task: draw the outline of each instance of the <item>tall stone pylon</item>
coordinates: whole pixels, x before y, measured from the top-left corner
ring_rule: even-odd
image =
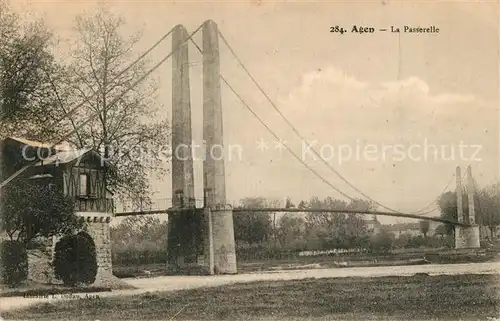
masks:
[[[461,176],[460,166],[458,167],[456,172],[457,180],[456,195],[457,193],[457,218],[459,223],[470,225],[468,226],[455,226],[455,249],[470,248],[480,248],[480,235],[479,226],[475,225],[474,195],[474,191],[472,178],[471,167],[469,166],[467,170],[468,182],[467,190],[468,194],[469,211],[467,220],[463,213],[462,195]]]
[[[202,26],[203,44],[203,137],[205,145],[205,153],[203,168],[205,199],[205,224],[208,228],[205,256],[210,264],[210,273],[221,274],[233,274],[237,272],[232,208],[226,204],[225,167],[224,159],[223,126],[221,91],[219,45],[218,29],[215,22],[207,19]]]
[[[471,167],[470,164],[467,169],[467,179],[468,183],[467,187],[468,195],[468,203],[469,207],[468,216],[468,222],[471,226],[476,224],[475,215],[475,210],[474,195],[475,193],[474,182],[473,180]]]
[[[196,250],[192,248],[192,235],[197,232],[189,230],[186,221],[195,219],[194,177],[193,172],[192,141],[191,116],[190,89],[188,52],[188,34],[184,26],[178,25],[173,29],[172,38],[172,48],[173,52],[172,61],[172,204],[174,208],[193,208],[192,212],[181,212],[169,215],[168,247],[169,261],[171,265],[181,269],[185,267],[185,263],[190,263],[197,255]]]
[[[461,170],[460,166],[456,166],[456,188],[457,208],[457,218],[458,222],[463,223],[464,221],[463,205],[462,188],[462,181]]]
[[[172,151],[173,155],[172,160],[172,198],[174,207],[195,207],[192,144],[191,112],[190,91],[188,47],[188,34],[184,26],[178,24],[174,29],[172,35],[172,48],[174,51],[172,58]]]

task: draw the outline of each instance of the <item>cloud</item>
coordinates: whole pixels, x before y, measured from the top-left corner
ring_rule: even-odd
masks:
[[[401,81],[385,82],[380,85],[385,89],[381,90],[382,96],[392,96],[401,99],[412,99],[422,103],[432,103],[446,105],[446,104],[467,103],[478,101],[475,96],[468,94],[444,93],[436,94],[434,95],[430,94],[430,89],[427,83],[417,77],[410,77]]]
[[[472,95],[468,95],[446,94],[441,94],[431,97],[430,96],[431,102],[432,101],[439,104],[445,104],[464,103],[472,102],[476,101],[476,98]]]
[[[474,96],[467,94],[434,92],[425,81],[417,77],[409,77],[400,81],[374,83],[357,78],[331,66],[305,73],[299,83],[279,100],[277,106],[308,142],[316,141],[315,147],[319,152],[322,145],[334,145],[365,146],[373,144],[379,147],[386,145],[402,144],[407,148],[414,145],[458,146],[462,142],[473,145],[482,145],[481,156],[485,160],[478,166],[477,162],[473,164],[477,177],[495,176],[498,165],[498,120],[496,111]],[[377,161],[355,160],[339,164],[334,156],[330,164],[356,186],[383,203],[401,209],[414,210],[436,197],[450,177],[459,161],[442,160],[425,162],[408,159],[394,162],[390,156]],[[260,179],[254,189],[261,193],[298,195],[297,197],[338,195],[290,155],[285,153],[279,157],[270,152],[256,155],[249,153],[248,157],[252,158],[252,165],[243,164],[238,169],[236,164],[228,164],[237,176],[248,175],[249,180]],[[266,111],[266,107],[258,106],[268,125],[297,153],[301,153],[301,140],[276,113]],[[309,156],[307,163],[334,184],[351,195],[356,194],[318,161]],[[239,123],[239,132],[257,139],[267,134],[264,130],[260,131],[248,121],[244,127]],[[415,194],[415,188],[421,192]]]
[[[487,109],[485,104],[474,96],[457,93],[435,92],[423,79],[412,77],[392,82],[376,83],[361,79],[332,66],[306,72],[291,89],[282,91],[281,99],[273,99],[279,109],[307,141],[315,141],[315,149],[321,152],[321,146],[331,145],[337,148],[341,145],[349,145],[354,149],[358,146],[376,145],[379,150],[385,145],[404,144],[405,150],[414,144],[440,145],[444,144],[457,146],[461,142],[484,145],[480,155],[484,160],[481,164],[473,163],[476,177],[496,175],[498,156],[494,153],[498,152],[498,120],[493,108]],[[295,199],[306,199],[311,196],[340,196],[288,152],[279,153],[273,148],[261,153],[256,147],[256,142],[263,139],[272,144],[276,139],[253,117],[245,109],[234,107],[242,104],[231,96],[232,100],[226,100],[227,112],[224,117],[225,143],[242,145],[244,159],[240,162],[226,161],[227,186],[233,186],[227,191],[229,199],[236,200],[249,195],[275,197],[289,196]],[[410,160],[394,161],[389,151],[386,158],[381,157],[376,161],[361,159],[338,162],[335,154],[328,163],[357,187],[380,202],[394,208],[411,211],[426,205],[439,194],[454,172],[457,161],[426,162]],[[260,95],[253,96],[248,92],[245,97],[256,113],[278,137],[284,141],[300,157],[303,153],[303,143],[286,123]],[[322,163],[309,155],[304,159],[308,165],[338,188],[352,196],[359,196]],[[330,149],[323,149],[328,156]]]
[[[313,94],[317,89],[318,87],[329,86],[336,88],[338,90],[359,90],[367,88],[368,84],[364,82],[362,82],[340,70],[329,65],[326,69],[319,69],[310,72],[304,75],[298,88],[296,88],[289,94],[288,100],[292,101],[296,99]]]
[[[479,129],[483,134],[486,128],[492,133],[498,128],[496,116],[493,109],[484,108],[484,104],[473,95],[456,93],[433,93],[425,81],[417,77],[409,77],[399,81],[372,83],[358,79],[332,66],[311,72],[304,75],[300,84],[291,90],[288,96],[279,103],[293,124],[307,133],[313,133],[316,138],[324,140],[335,136],[337,140],[356,137],[358,139],[392,140],[396,138],[410,140],[423,137],[434,138],[439,140],[466,137],[474,139]]]
[[[425,96],[427,96],[429,92],[429,86],[425,82],[420,79],[416,77],[410,77],[404,80],[389,82],[384,82],[380,85],[388,90],[387,91],[391,93],[410,92],[416,93]]]

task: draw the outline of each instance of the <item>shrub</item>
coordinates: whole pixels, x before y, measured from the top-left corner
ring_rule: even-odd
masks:
[[[28,257],[26,249],[24,244],[16,241],[7,240],[1,243],[1,257],[2,269],[1,273],[3,282],[11,287],[15,287],[21,284],[28,276]]]
[[[382,230],[380,233],[371,236],[369,242],[370,240],[369,246],[372,252],[381,253],[387,253],[391,251],[393,247],[394,241],[394,237],[392,234]]]
[[[405,248],[412,237],[412,235],[406,233],[402,233],[404,234],[400,234],[396,239],[395,237],[394,245],[395,247],[400,248]]]
[[[56,244],[55,251],[54,265],[56,277],[64,282],[64,284],[73,286],[79,284],[92,284],[95,280],[97,273],[97,264],[95,244],[89,235],[85,233],[80,233],[76,235],[65,236]]]
[[[418,248],[426,246],[427,243],[425,238],[421,235],[415,235],[417,236],[412,236],[408,241],[406,245],[407,248]]]

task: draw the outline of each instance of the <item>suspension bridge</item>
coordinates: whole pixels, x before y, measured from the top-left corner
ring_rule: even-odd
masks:
[[[240,207],[232,207],[232,213],[247,212],[264,212],[275,213],[279,212],[288,213],[330,213],[345,214],[376,215],[385,216],[406,218],[422,220],[427,220],[442,223],[466,227],[471,225],[465,223],[461,223],[457,221],[446,219],[439,217],[426,216],[406,213],[382,211],[362,210],[334,209],[311,209],[303,208],[305,209],[293,208],[262,208]],[[137,210],[132,211],[115,213],[115,217],[144,215],[165,214],[173,214],[185,211],[189,211],[191,209],[176,208],[170,207],[172,208],[159,209]]]
[[[467,171],[467,184],[469,211],[465,214],[462,207],[462,193],[457,193],[457,221],[429,216],[433,210],[428,210],[437,200],[427,206],[413,213],[405,213],[391,208],[375,200],[356,187],[317,152],[293,124],[289,121],[240,59],[214,21],[207,20],[189,34],[184,26],[178,24],[118,75],[131,68],[171,35],[172,39],[172,50],[152,68],[122,92],[120,96],[101,110],[92,114],[84,121],[59,139],[51,148],[65,141],[79,130],[119,101],[121,97],[136,86],[166,61],[172,59],[172,156],[172,194],[170,207],[166,201],[147,208],[141,207],[114,213],[115,217],[135,215],[169,214],[169,261],[183,262],[185,257],[192,257],[211,274],[232,274],[237,273],[233,220],[233,213],[242,212],[301,212],[376,215],[428,220],[453,225],[455,230],[456,248],[479,248],[479,228],[475,221],[474,196],[474,185],[470,165]],[[221,72],[219,40],[221,40],[254,85],[270,105],[317,158],[339,179],[362,197],[383,210],[370,211],[366,210],[312,209],[294,208],[245,208],[229,206],[227,201],[224,157],[213,157],[213,150],[223,150],[223,121],[221,88],[224,84],[260,124],[303,166],[334,191],[344,198],[352,201],[356,199],[336,186],[312,167],[303,159],[284,141],[271,128],[239,94]],[[192,143],[191,100],[188,46],[190,42],[202,56],[203,72],[203,139],[207,153],[203,161],[203,192],[202,207],[197,207],[194,190],[195,186],[192,149],[188,148]],[[29,168],[33,163],[28,163],[0,183],[0,190]],[[462,172],[458,166],[455,174],[457,191],[462,191]],[[65,114],[64,118],[69,118],[78,111],[85,102],[83,102]],[[201,47],[192,37],[201,31],[203,40]]]
[[[255,86],[279,115],[303,142],[308,142],[305,138],[282,112],[246,67],[217,26],[215,22],[207,20],[192,33],[188,33],[184,26],[178,25],[169,32],[172,36],[172,79],[172,180],[172,198],[137,206],[132,210],[125,210],[115,213],[115,217],[154,214],[169,214],[169,259],[182,265],[186,256],[194,257],[200,265],[205,266],[210,274],[230,274],[237,273],[233,220],[233,213],[242,212],[332,213],[388,216],[433,221],[453,225],[455,229],[456,248],[479,247],[479,228],[475,223],[472,176],[470,166],[468,170],[469,210],[465,216],[462,207],[462,193],[457,193],[458,217],[456,221],[439,217],[428,216],[433,210],[424,211],[437,201],[414,213],[404,213],[386,206],[375,200],[356,187],[325,160],[319,154],[311,145],[307,146],[337,177],[365,199],[383,209],[374,211],[363,210],[315,209],[289,208],[252,208],[234,207],[227,204],[226,195],[225,165],[223,157],[213,157],[212,150],[223,147],[223,124],[221,86],[225,85],[248,110],[291,155],[319,179],[343,197],[354,201],[354,198],[333,184],[309,165],[271,129],[233,87],[220,71],[220,54],[219,40],[221,40]],[[190,64],[188,50],[190,42],[202,57],[203,69],[203,138],[206,149],[212,157],[205,157],[203,164],[203,188],[204,194],[201,207],[197,207],[194,192],[193,154],[189,147],[192,141],[191,100],[189,72]],[[462,174],[458,166],[456,172],[456,190],[461,191]],[[192,37],[201,30],[203,38],[201,47]],[[186,224],[191,226],[194,222],[198,222],[194,229],[186,230]]]

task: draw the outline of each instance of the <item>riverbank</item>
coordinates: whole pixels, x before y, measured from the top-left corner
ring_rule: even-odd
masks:
[[[69,320],[160,320],[171,319],[175,314],[175,320],[355,320],[480,320],[500,316],[499,275],[445,275],[427,276],[423,274],[412,276],[358,277],[264,281],[185,290],[173,292],[159,292],[119,297],[85,299],[57,302],[48,302],[22,310],[3,313],[5,319]]]
[[[451,264],[474,263],[491,262],[500,261],[500,254],[496,251],[490,251],[482,249],[478,249],[474,250],[468,249],[457,250],[453,249],[424,249],[420,250],[402,251],[384,254],[356,255],[334,255],[310,257],[297,257],[285,259],[273,260],[274,259],[248,262],[244,262],[238,261],[238,273],[250,273],[282,270],[299,269],[318,269],[344,267],[360,267],[404,265],[413,264],[418,260],[424,260],[432,264]],[[165,263],[157,263],[155,264],[125,265],[113,265],[113,273],[120,278],[133,278],[163,276],[175,274]],[[188,274],[195,275],[199,274],[199,270],[195,265],[191,270],[187,270]]]

